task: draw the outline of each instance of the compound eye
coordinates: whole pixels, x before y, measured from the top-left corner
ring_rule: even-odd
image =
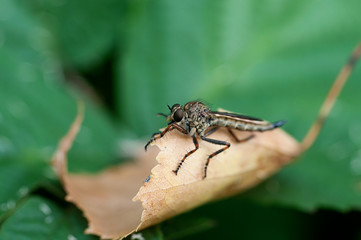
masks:
[[[178,109],[178,110],[174,112],[173,119],[177,122],[181,121],[183,117],[183,111],[182,109]]]

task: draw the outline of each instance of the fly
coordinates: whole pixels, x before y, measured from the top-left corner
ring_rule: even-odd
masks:
[[[145,151],[150,143],[163,137],[166,133],[175,129],[184,134],[192,137],[195,148],[184,155],[173,172],[177,175],[187,157],[188,157],[199,149],[199,145],[196,136],[197,135],[204,141],[214,144],[224,146],[218,150],[209,155],[204,166],[204,170],[203,179],[207,177],[207,169],[211,159],[222,152],[229,148],[232,145],[228,142],[207,137],[222,127],[225,127],[234,140],[239,143],[247,141],[254,137],[253,133],[245,139],[238,139],[232,130],[233,129],[244,131],[260,131],[258,132],[268,131],[284,125],[285,121],[279,121],[272,123],[267,122],[260,119],[239,114],[227,112],[211,111],[212,110],[200,101],[192,101],[187,103],[183,107],[179,104],[174,104],[172,107],[168,106],[170,113],[169,115],[158,113],[167,118],[168,126],[163,131],[154,133],[145,146]]]

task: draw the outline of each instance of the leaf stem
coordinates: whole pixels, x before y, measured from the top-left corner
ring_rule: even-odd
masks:
[[[301,143],[301,147],[302,151],[306,151],[314,142],[318,135],[321,129],[333,106],[338,96],[344,85],[351,73],[356,63],[361,55],[361,41],[359,43],[352,53],[352,54],[347,62],[341,70],[335,80],[333,85],[330,90],[319,111],[318,116]]]

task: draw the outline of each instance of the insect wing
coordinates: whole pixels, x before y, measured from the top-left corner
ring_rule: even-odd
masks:
[[[254,121],[256,123],[260,122],[264,122],[264,120],[257,118],[240,114],[233,113],[227,112],[212,111],[211,113],[215,115],[215,116],[224,117],[236,120],[243,121],[252,122]]]

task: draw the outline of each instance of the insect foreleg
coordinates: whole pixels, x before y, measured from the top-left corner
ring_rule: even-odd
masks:
[[[157,132],[153,134],[151,138],[147,143],[145,146],[145,150],[147,150],[147,148],[149,145],[149,144],[158,139],[162,138],[166,133],[175,129],[181,132],[182,133],[187,134],[187,131],[182,127],[174,123],[170,123],[162,132]],[[159,136],[156,136],[157,135]]]
[[[149,144],[156,140],[161,138],[162,137],[169,131],[173,130],[174,128],[172,124],[169,125],[161,132],[154,133],[151,138],[147,143],[145,146],[145,151],[147,151],[147,146],[148,148]],[[159,136],[156,136],[157,135]]]
[[[172,127],[182,133],[187,135],[188,134],[187,130],[177,124],[173,123],[172,124],[171,123]]]

